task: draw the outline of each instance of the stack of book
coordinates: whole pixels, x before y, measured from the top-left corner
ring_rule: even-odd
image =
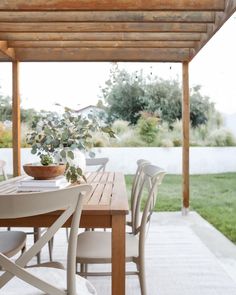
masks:
[[[26,192],[31,192],[29,191],[36,192],[49,191],[54,190],[61,189],[66,187],[71,184],[66,180],[67,179],[63,176],[59,176],[55,178],[47,180],[36,180],[30,177],[22,180],[18,183],[17,190],[17,191]]]

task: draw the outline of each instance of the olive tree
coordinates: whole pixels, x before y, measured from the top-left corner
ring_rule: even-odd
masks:
[[[144,111],[155,114],[164,122],[167,122],[171,129],[176,120],[181,120],[182,116],[182,89],[178,80],[166,80],[156,77],[144,76],[142,72],[129,73],[123,69],[119,69],[116,64],[112,69],[108,80],[102,90],[103,98],[106,104],[109,120],[113,121],[117,119],[121,119],[129,122],[132,124],[136,124],[141,115],[141,112]],[[214,104],[210,102],[208,97],[201,95],[201,86],[196,86],[191,89],[190,102],[190,119],[192,127],[196,127],[207,123],[210,111],[215,111]]]

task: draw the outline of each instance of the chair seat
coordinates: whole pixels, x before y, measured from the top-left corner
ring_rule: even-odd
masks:
[[[3,253],[5,256],[10,257],[14,256],[17,252],[18,252],[25,246],[26,238],[26,233],[18,231],[0,231],[0,253]]]
[[[27,269],[27,271],[39,278],[53,285],[62,290],[66,290],[66,271],[60,269],[52,268],[38,267],[34,267],[36,268],[31,268]],[[1,290],[1,295],[14,295],[18,294],[23,295],[45,295],[45,293],[30,285],[23,281],[15,277],[5,285]],[[87,280],[83,278],[76,274],[76,279],[77,295],[86,295],[97,294],[93,286]],[[0,276],[2,273],[0,271]]]
[[[82,233],[78,235],[77,250],[77,262],[86,263],[91,257],[94,263],[111,263],[111,232],[103,232],[87,231]],[[138,248],[139,242],[137,237],[131,234],[126,234],[126,261],[132,261],[134,257],[138,257]]]

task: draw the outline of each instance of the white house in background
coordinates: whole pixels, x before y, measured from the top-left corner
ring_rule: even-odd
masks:
[[[80,109],[76,110],[76,114],[77,113],[82,116],[85,117],[86,117],[90,114],[94,115],[101,119],[104,118],[106,117],[104,116],[107,116],[106,112],[102,109],[96,106],[90,105],[85,107],[84,107]]]

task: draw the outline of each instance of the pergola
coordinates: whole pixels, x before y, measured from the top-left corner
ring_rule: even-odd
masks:
[[[13,152],[14,176],[19,175],[21,170],[20,151],[20,108],[19,85],[19,62],[40,61],[118,61],[141,62],[180,62],[183,66],[183,109],[182,114],[183,122],[183,209],[189,208],[189,78],[188,68],[189,63],[194,57],[236,10],[236,0],[92,0],[5,0],[0,2],[0,61],[12,61],[13,93]]]

